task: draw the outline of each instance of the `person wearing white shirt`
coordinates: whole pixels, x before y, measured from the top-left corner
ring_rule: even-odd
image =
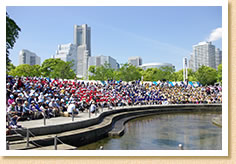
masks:
[[[96,109],[96,106],[94,101],[93,101],[90,107],[90,111],[91,113],[95,113]]]
[[[68,107],[67,110],[67,112],[70,114],[72,114],[72,111],[74,111],[74,114],[78,114],[78,110],[76,108],[75,103],[73,100]]]

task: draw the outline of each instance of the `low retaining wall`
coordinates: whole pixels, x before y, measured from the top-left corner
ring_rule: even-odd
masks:
[[[161,114],[171,113],[192,112],[206,112],[215,111],[222,112],[222,104],[214,104],[210,105],[208,104],[192,105],[186,104],[188,105],[182,105],[157,105],[143,106],[135,107],[137,106],[123,108],[104,112],[100,114],[97,118],[89,119],[91,120],[72,122],[74,123],[69,123],[61,125],[56,125],[36,128],[30,129],[34,134],[42,135],[51,134],[57,134],[58,138],[64,142],[64,143],[79,147],[79,146],[87,144],[98,140],[107,136],[112,129],[115,122],[120,119],[128,117],[135,116],[139,117],[144,115]],[[53,138],[48,138],[47,141],[43,140],[36,141],[39,145],[48,145],[53,144]]]
[[[193,105],[185,104],[178,105],[174,104],[176,105],[155,105],[135,106],[130,106],[101,113],[98,117],[82,121],[76,121],[63,124],[51,125],[42,126],[34,128],[29,128],[29,129],[33,134],[37,136],[42,135],[53,134],[62,133],[68,131],[74,130],[91,126],[95,125],[101,122],[106,117],[113,114],[125,112],[130,111],[135,111],[151,109],[157,110],[162,109],[167,109],[176,112],[181,111],[179,112],[186,111],[221,111],[222,106],[220,103],[219,105],[213,104],[212,105],[208,104],[202,104],[198,105],[194,104]],[[22,130],[24,131],[18,132],[20,133],[24,136],[26,136],[26,131]]]

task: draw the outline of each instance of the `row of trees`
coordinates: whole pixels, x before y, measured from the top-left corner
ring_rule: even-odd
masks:
[[[144,70],[141,68],[128,64],[124,64],[120,69],[116,70],[112,69],[109,64],[106,63],[105,65],[99,66],[98,67],[92,66],[89,67],[89,79],[92,80],[102,80],[113,79],[127,81],[137,80],[143,78],[144,81],[156,81],[160,80],[179,81],[183,81],[183,70],[180,70],[177,72],[171,67],[151,68]],[[218,65],[218,71],[210,67],[205,66],[201,66],[196,72],[194,72],[190,69],[188,69],[188,80],[191,81],[199,81],[201,84],[206,85],[213,84],[216,82],[222,82],[222,65]]]
[[[71,79],[75,78],[76,74],[74,72],[71,68],[73,66],[72,62],[65,62],[60,59],[47,59],[42,63],[41,67],[40,65],[33,65],[23,64],[16,67],[15,67],[12,65],[8,73],[9,75],[16,76],[22,76],[41,77],[39,76],[54,78]]]
[[[105,63],[104,65],[96,67],[94,66],[89,66],[89,80],[100,80],[104,81],[108,79],[113,79],[127,81],[140,80],[143,78],[144,81],[156,81],[160,80],[179,81],[183,81],[183,69],[176,72],[173,68],[169,67],[154,68],[150,68],[146,70],[129,64],[123,64],[121,68],[117,70],[112,69],[109,64]],[[60,59],[48,59],[43,62],[41,66],[39,65],[34,65],[32,66],[27,64],[23,64],[16,67],[10,63],[9,67],[10,71],[6,73],[13,76],[22,76],[41,77],[39,76],[54,78],[71,79],[75,79],[76,75],[72,69],[71,69],[73,65],[72,62],[65,62]],[[218,71],[210,67],[205,66],[201,66],[195,73],[190,69],[188,69],[188,81],[199,81],[202,85],[213,84],[216,82],[222,82],[222,67],[221,63],[218,67]]]

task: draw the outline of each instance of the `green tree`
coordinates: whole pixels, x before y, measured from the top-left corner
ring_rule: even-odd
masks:
[[[69,62],[64,62],[63,60],[59,59],[49,58],[51,59],[46,59],[42,64],[42,65],[40,69],[42,76],[46,77],[55,78],[69,79],[73,79],[75,76],[75,74],[73,70],[71,69],[73,65],[73,61]]]
[[[192,69],[188,69],[188,80],[191,81],[198,81],[196,77],[195,73]]]
[[[10,61],[9,63],[6,67],[7,74],[12,70],[16,68]]]
[[[177,74],[175,73],[173,68],[171,67],[160,67],[159,69],[157,68],[149,68],[143,72],[144,81],[156,81],[166,79],[166,80],[175,81]]]
[[[205,66],[201,66],[196,72],[195,75],[196,73],[196,79],[203,85],[210,85],[214,84],[217,80],[217,71],[213,68]]]
[[[64,63],[61,59],[57,59],[51,58],[50,59],[46,59],[42,64],[40,70],[42,74],[42,76],[47,77],[51,77],[51,75],[50,75],[53,71],[56,65],[61,64],[59,63]]]
[[[108,79],[112,79],[110,78],[114,79],[115,75],[115,73],[114,75],[115,70],[111,68],[110,63],[109,65],[106,61],[105,64],[100,66],[90,66],[89,69],[90,74],[89,77],[90,80],[100,80],[104,81]]]
[[[31,65],[26,64],[22,64],[16,67],[16,68],[11,70],[9,73],[9,75],[16,76],[26,76],[24,77],[29,76],[33,76],[33,70]]]
[[[10,65],[10,61],[11,61],[9,58],[9,50],[13,48],[17,38],[18,38],[19,34],[19,33],[21,30],[18,26],[13,19],[12,20],[6,12],[6,65],[8,66]]]
[[[154,68],[148,68],[148,69],[142,72],[143,80],[146,81],[153,81],[153,75],[155,72]]]
[[[222,84],[222,64],[221,64],[219,65],[218,65],[217,78],[217,82],[221,82]]]
[[[39,65],[35,65],[31,66],[32,68],[32,75],[33,77],[37,76],[35,77],[40,77],[41,75],[41,70],[40,72],[41,68],[40,70],[41,66]]]
[[[130,64],[126,64],[128,63],[124,64],[123,64],[121,68],[118,71],[116,79],[118,80],[122,79],[120,80],[127,81],[131,81],[141,79],[141,70],[137,67]]]
[[[175,71],[173,67],[166,66],[164,67],[160,67],[160,69],[164,80],[165,79],[171,81],[175,80],[174,79],[174,71]]]
[[[92,65],[91,65],[88,70],[90,73],[95,74],[96,70],[96,66]]]
[[[173,75],[174,82],[175,81],[183,81],[183,69],[179,70],[178,72],[174,72]]]
[[[179,70],[178,72],[174,72],[173,77],[174,81],[183,81],[183,69]],[[197,81],[196,76],[195,78],[195,73],[191,70],[193,69],[187,69],[188,77],[188,81]]]
[[[51,73],[51,77],[54,78],[69,79],[74,79],[76,75],[72,69],[70,68],[73,66],[72,62],[60,62],[55,66],[53,67],[53,71]]]
[[[155,81],[162,80],[164,75],[162,70],[155,68],[148,68],[148,69],[142,72],[142,74],[144,81]]]

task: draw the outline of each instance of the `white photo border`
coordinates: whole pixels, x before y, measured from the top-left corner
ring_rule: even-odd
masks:
[[[31,150],[26,152],[25,150],[6,150],[6,146],[5,121],[5,116],[4,114],[0,116],[1,117],[0,132],[1,130],[0,138],[2,142],[0,142],[0,155],[5,156],[228,156],[228,97],[228,0],[163,0],[151,0],[147,1],[127,0],[83,0],[79,1],[71,0],[49,0],[51,1],[45,0],[36,1],[26,0],[6,0],[4,1],[0,1],[1,34],[0,41],[0,50],[1,54],[5,54],[6,50],[5,44],[6,40],[6,7],[9,6],[222,6],[222,27],[223,31],[222,36],[222,52],[223,56],[222,61],[223,68],[222,75],[223,100],[222,107],[222,150],[181,150],[183,151],[175,150],[101,150],[56,150]],[[1,78],[0,82],[1,86],[0,92],[3,96],[0,101],[1,101],[2,110],[4,110],[6,101],[5,97],[6,89],[5,90],[6,82],[5,78],[6,76],[6,63],[5,61],[6,59],[4,55],[0,55],[0,61],[4,61],[1,64]]]

